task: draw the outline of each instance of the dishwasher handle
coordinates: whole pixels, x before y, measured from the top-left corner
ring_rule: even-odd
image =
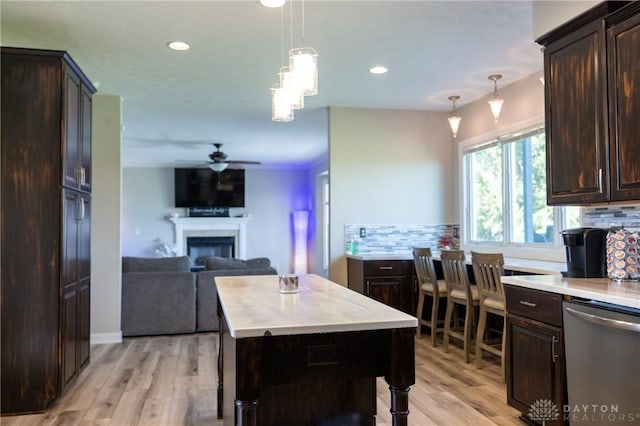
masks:
[[[591,323],[611,328],[639,333],[640,333],[640,323],[635,323],[627,321],[611,319],[575,310],[570,307],[566,306],[565,308],[568,313],[578,318]]]

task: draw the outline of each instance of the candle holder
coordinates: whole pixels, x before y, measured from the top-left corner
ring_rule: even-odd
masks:
[[[280,293],[294,293],[298,292],[299,284],[299,280],[297,275],[293,274],[282,274],[278,276],[279,288]]]

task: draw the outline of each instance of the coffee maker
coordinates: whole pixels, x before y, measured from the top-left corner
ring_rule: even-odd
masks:
[[[561,231],[562,236],[566,251],[567,271],[562,273],[562,276],[576,278],[602,278],[607,276],[606,267],[606,236],[609,229],[589,228],[576,228]]]

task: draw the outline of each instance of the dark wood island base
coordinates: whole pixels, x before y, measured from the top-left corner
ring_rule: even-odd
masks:
[[[244,426],[319,426],[376,425],[377,377],[384,377],[390,388],[390,408],[393,426],[408,425],[410,388],[415,382],[415,354],[414,339],[417,320],[413,317],[316,275],[301,275],[300,292],[295,294],[278,294],[276,279],[266,276],[216,277],[220,339],[218,355],[218,417],[223,417],[225,425]]]

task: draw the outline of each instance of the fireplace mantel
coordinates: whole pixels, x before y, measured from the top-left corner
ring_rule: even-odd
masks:
[[[231,236],[235,237],[235,258],[246,259],[246,225],[249,220],[249,217],[231,218],[191,217],[172,217],[168,219],[174,224],[174,229],[176,252],[178,256],[186,255],[186,238],[193,236]]]

